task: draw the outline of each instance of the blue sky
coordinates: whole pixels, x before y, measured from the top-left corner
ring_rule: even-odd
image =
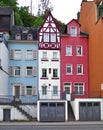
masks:
[[[74,18],[77,18],[77,12],[80,11],[81,4],[82,0],[50,0],[52,5],[53,5],[53,9],[52,13],[55,18],[67,24],[68,22]],[[33,9],[33,14],[35,15],[37,13],[38,3],[39,0],[32,0]],[[30,2],[31,0],[18,0],[18,3],[23,6],[30,6]]]

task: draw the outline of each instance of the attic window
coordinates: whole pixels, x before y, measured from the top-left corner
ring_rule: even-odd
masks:
[[[77,28],[74,26],[73,25],[70,29],[70,32],[71,36],[77,36]]]
[[[20,34],[16,34],[15,39],[17,40],[21,40],[21,35]]]
[[[33,40],[33,38],[32,34],[28,34],[27,39],[28,40]]]
[[[28,30],[27,29],[23,29],[22,32],[23,33],[28,33]]]

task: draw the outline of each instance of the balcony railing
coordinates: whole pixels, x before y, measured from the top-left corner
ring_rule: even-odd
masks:
[[[33,96],[20,96],[22,95],[18,96],[6,95],[0,95],[0,104],[4,104],[17,103],[26,104],[30,104],[37,103],[38,97],[37,95]]]

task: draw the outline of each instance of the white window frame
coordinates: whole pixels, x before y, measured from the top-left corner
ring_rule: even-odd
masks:
[[[53,86],[53,95],[58,95],[58,86]]]
[[[74,89],[75,95],[84,95],[84,87],[84,83],[80,82],[82,83],[79,82],[75,82],[77,83],[74,83]],[[75,88],[77,87],[77,92],[75,92]],[[80,92],[81,87],[83,90],[81,91]]]
[[[76,55],[79,56],[83,56],[83,46],[79,45],[77,45],[76,48]],[[79,51],[80,48],[80,53]]]
[[[26,69],[26,76],[28,77],[32,77],[33,76],[32,69],[33,71],[33,67],[31,66],[27,66]],[[28,71],[31,71],[31,75],[28,75]],[[30,67],[29,69],[27,68]],[[30,68],[31,68],[31,69],[30,70]]]
[[[15,35],[15,39],[17,40],[21,40],[21,35],[19,33]]]
[[[45,50],[42,54],[42,59],[47,60],[47,52]]]
[[[71,26],[70,29],[70,35],[73,36],[77,36],[77,27],[75,26]]]
[[[66,48],[66,56],[72,56],[72,45],[67,45]]]
[[[72,84],[70,82],[66,82],[65,84],[64,82],[64,90],[66,94],[71,94],[71,92]],[[68,90],[66,92],[66,88],[69,88],[69,93]]]
[[[22,53],[20,49],[16,49],[15,51],[14,49],[14,59],[17,60],[21,60],[22,58]]]
[[[28,86],[30,85],[26,86],[26,95],[28,96],[32,96],[33,94],[33,86]],[[28,94],[28,91],[31,91],[31,94]],[[28,87],[28,88],[27,89],[27,87]],[[30,87],[30,88],[29,89],[29,87]]]
[[[47,86],[44,86],[43,84],[42,89],[42,95],[47,95]]]
[[[14,72],[13,76],[14,74],[14,77],[18,77],[21,76],[21,70],[20,66],[17,66],[13,67]],[[19,71],[20,74],[18,75],[17,76],[16,71]]]
[[[26,50],[26,60],[33,60],[33,50]],[[30,56],[31,54],[31,58]]]
[[[83,74],[83,64],[77,64],[77,74],[79,75]]]
[[[53,78],[58,78],[58,69],[57,68],[53,68]]]
[[[57,34],[51,33],[50,37],[51,35],[51,42],[56,42],[56,35]]]
[[[53,52],[53,58],[54,60],[58,60],[58,52]]]
[[[66,65],[66,74],[72,75],[73,73],[73,68],[72,64],[68,64]],[[70,72],[67,71],[69,69],[70,69]],[[68,67],[69,67],[70,68],[68,68]]]
[[[44,42],[49,42],[49,33],[44,33]]]
[[[42,68],[42,78],[47,78],[47,69],[46,68]],[[44,71],[45,71],[45,72],[44,73]]]

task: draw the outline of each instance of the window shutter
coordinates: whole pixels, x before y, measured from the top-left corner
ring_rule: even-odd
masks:
[[[14,50],[10,50],[10,59],[14,59]]]
[[[35,50],[33,50],[33,59],[37,59],[37,51]]]
[[[22,96],[26,95],[25,94],[25,88],[26,87],[22,86]]]
[[[10,67],[10,76],[14,76],[13,72],[14,68],[15,67]]]
[[[36,95],[36,87],[34,85],[33,90],[33,95]]]
[[[32,72],[32,76],[36,76],[36,69],[38,68],[34,67],[33,66]]]

